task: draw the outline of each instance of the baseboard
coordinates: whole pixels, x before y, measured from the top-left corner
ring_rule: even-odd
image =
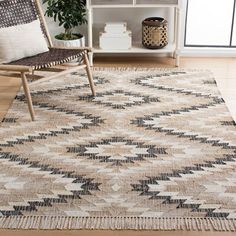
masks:
[[[236,57],[236,48],[185,48],[181,50],[181,56],[186,57]]]

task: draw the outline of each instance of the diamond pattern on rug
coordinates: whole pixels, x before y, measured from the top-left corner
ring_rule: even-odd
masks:
[[[80,199],[80,195],[91,195],[90,191],[99,190],[99,183],[94,183],[92,179],[87,179],[69,172],[38,163],[11,153],[0,153],[0,159],[2,166],[0,169],[4,168],[6,161],[12,162],[12,167],[14,167],[15,171],[14,175],[9,176],[9,174],[2,169],[0,177],[1,181],[1,195],[7,194],[11,192],[12,196],[8,196],[8,206],[0,209],[0,215],[6,216],[19,215],[23,215],[24,211],[27,215],[27,212],[37,211],[38,212],[40,208],[45,207],[49,208],[54,206],[54,204],[69,203],[70,199]],[[27,169],[27,173],[22,173],[17,166]],[[29,198],[28,186],[30,186],[30,191],[34,198]],[[47,185],[51,186],[50,192],[44,189]],[[29,179],[27,174],[31,174]],[[37,178],[41,176],[43,178]],[[16,179],[22,179],[19,181]]]
[[[167,154],[165,148],[158,148],[153,145],[144,145],[143,143],[135,142],[131,140],[126,139],[122,137],[112,137],[111,139],[103,140],[97,143],[91,143],[88,145],[81,145],[77,147],[69,147],[67,152],[74,153],[78,153],[78,155],[88,157],[95,160],[98,159],[102,162],[111,162],[115,165],[122,165],[122,163],[134,163],[134,161],[141,161],[147,158],[155,158],[159,154]]]
[[[96,88],[98,95],[94,97],[90,96],[90,90],[85,74],[75,73],[31,86],[33,102],[37,116],[35,122],[31,122],[24,95],[21,90],[1,124],[0,133],[0,228],[69,229],[134,229],[203,230],[236,231],[236,126],[217,88],[216,83],[209,72],[189,70],[106,70],[94,70]]]
[[[145,96],[138,94],[122,91],[124,90],[114,90],[116,91],[107,92],[103,94],[99,93],[94,97],[89,96],[85,97],[80,97],[80,100],[86,100],[84,101],[94,102],[97,104],[102,104],[106,106],[112,107],[114,109],[124,109],[128,107],[136,106],[140,106],[140,105],[149,103],[154,102],[159,102],[158,98],[150,98],[149,96]]]

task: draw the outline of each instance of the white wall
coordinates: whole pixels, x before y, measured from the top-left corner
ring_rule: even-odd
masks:
[[[46,17],[46,19],[49,29],[52,39],[53,37],[53,36],[59,33],[60,33],[62,28],[58,27],[58,24],[54,22],[52,18],[50,18]],[[46,4],[42,4],[42,8],[44,12],[45,12],[45,11],[47,7],[47,5]]]

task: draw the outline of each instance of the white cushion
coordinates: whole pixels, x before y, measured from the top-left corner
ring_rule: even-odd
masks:
[[[13,61],[18,60],[22,58],[33,56],[48,51],[48,46],[45,38],[41,30],[40,23],[39,19],[27,24],[14,26],[6,28],[0,28],[0,63],[7,63]]]

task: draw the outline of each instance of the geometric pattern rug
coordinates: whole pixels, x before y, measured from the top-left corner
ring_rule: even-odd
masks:
[[[92,98],[85,73],[74,73],[48,81],[43,81],[37,85],[31,84],[32,97],[36,115],[36,122],[31,122],[24,94],[20,91],[8,113],[1,124],[0,131],[0,228],[4,229],[120,229],[153,230],[185,230],[236,231],[236,126],[217,88],[216,82],[210,72],[197,70],[171,69],[101,69],[97,68],[94,72],[97,96]]]

